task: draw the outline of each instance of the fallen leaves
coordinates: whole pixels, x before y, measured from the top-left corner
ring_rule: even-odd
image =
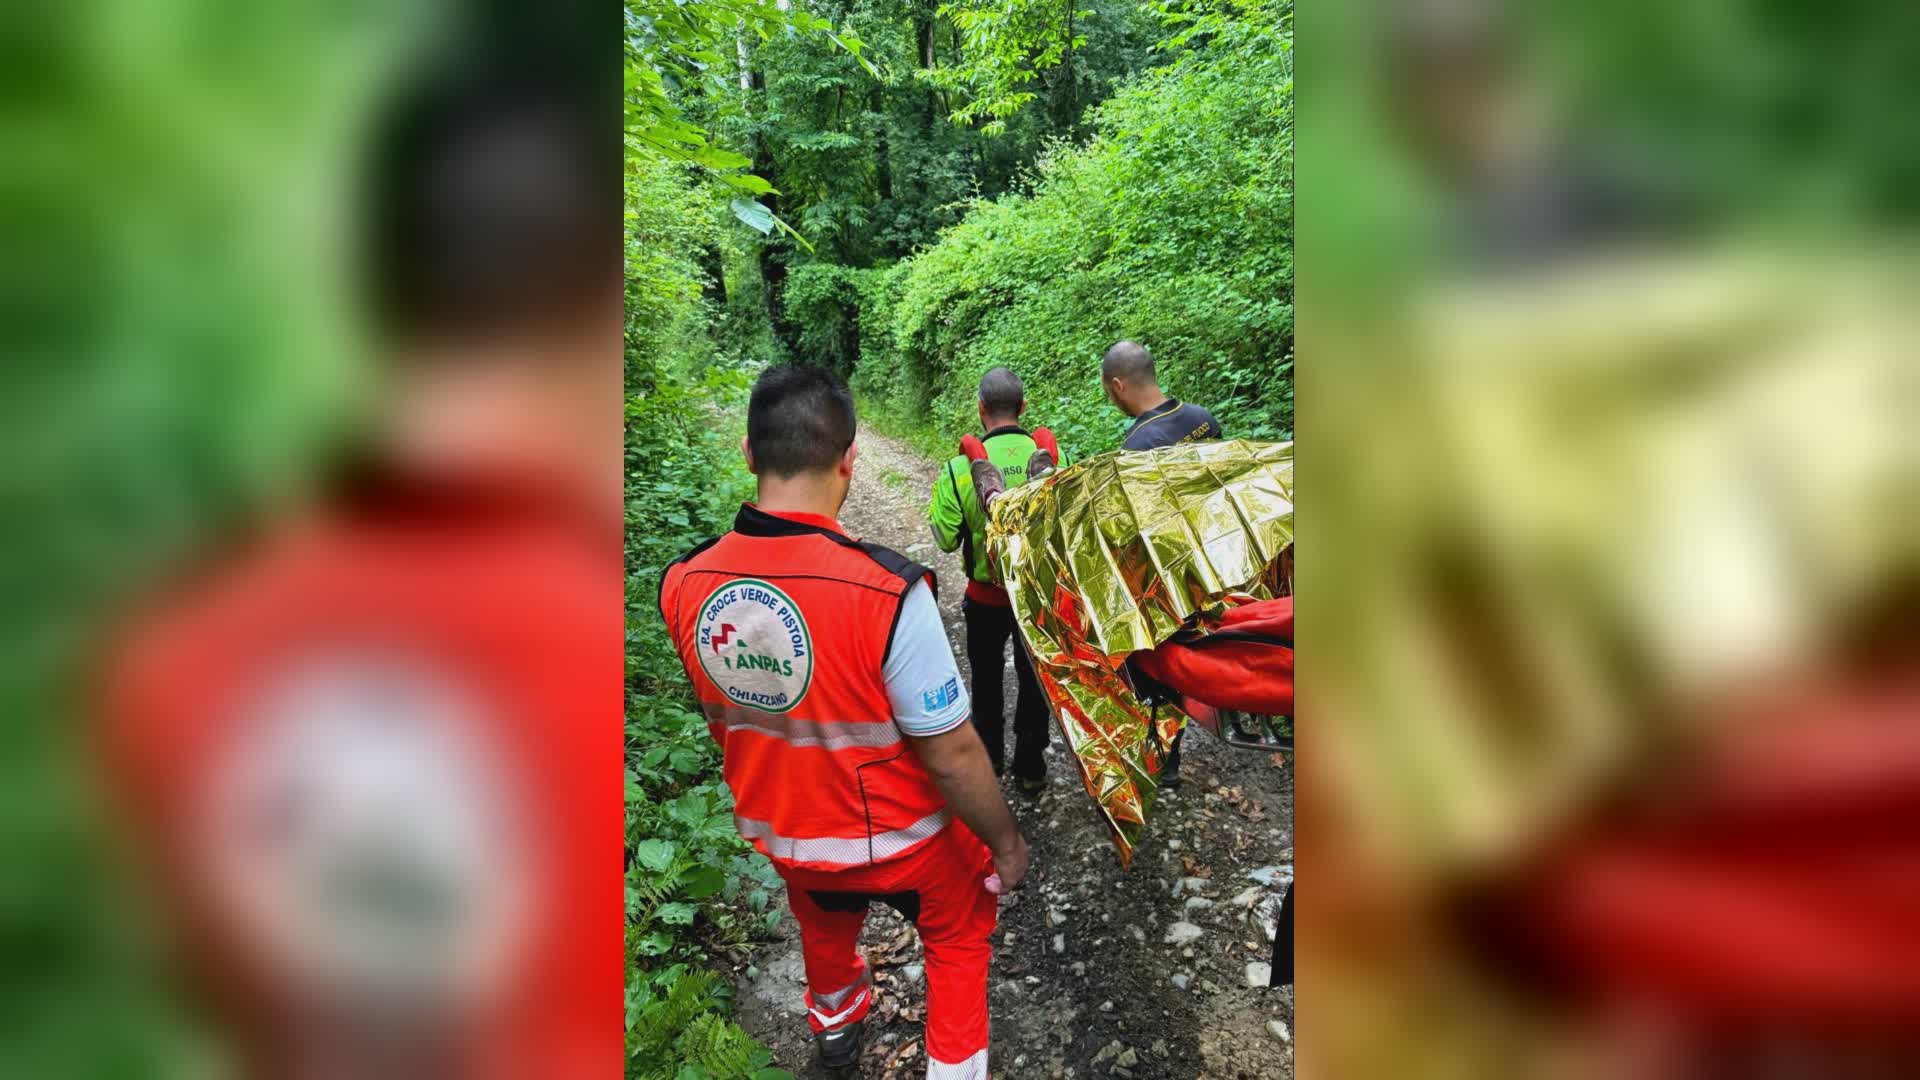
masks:
[[[914,1038],[905,1042],[888,1056],[883,1066],[890,1076],[904,1065],[910,1065],[919,1054],[921,1047],[919,1038]]]
[[[1257,822],[1265,821],[1266,813],[1257,802],[1248,798],[1239,786],[1218,788],[1217,792],[1232,808],[1250,821]]]

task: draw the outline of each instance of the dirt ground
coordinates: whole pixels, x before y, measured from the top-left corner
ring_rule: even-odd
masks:
[[[1274,916],[1292,872],[1292,772],[1274,757],[1227,747],[1202,730],[1190,733],[1183,746],[1183,788],[1163,795],[1129,869],[1124,872],[1056,730],[1049,754],[1049,790],[1035,800],[1008,795],[1033,854],[1028,883],[1002,901],[989,986],[992,1074],[1007,1079],[1108,1077],[1226,1080],[1293,1077],[1293,988],[1265,988]],[[941,581],[940,603],[963,673],[967,669],[960,604],[964,575],[957,556],[937,552],[923,514],[938,465],[896,440],[862,429],[852,493],[840,520],[850,532],[904,552],[936,570]],[[912,928],[890,909],[875,906],[861,941],[875,978],[875,1004],[868,1018],[863,1076],[871,1080],[923,1077],[924,977]],[[804,1077],[818,1077],[802,999],[804,980],[796,929],[789,915],[735,972],[741,1024],[773,1049],[776,1064]],[[1011,658],[1005,661],[1008,708],[1015,699]]]

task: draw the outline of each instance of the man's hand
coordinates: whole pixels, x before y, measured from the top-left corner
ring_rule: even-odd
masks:
[[[1010,890],[1025,874],[1028,867],[1028,848],[1001,793],[983,744],[971,723],[963,723],[947,733],[925,737],[908,736],[906,740],[927,771],[952,811],[989,849],[1004,892]]]
[[[1016,834],[1016,844],[1006,853],[995,851],[993,857],[995,872],[987,881],[988,890],[996,894],[1004,894],[1018,888],[1029,867],[1029,849],[1024,837]]]

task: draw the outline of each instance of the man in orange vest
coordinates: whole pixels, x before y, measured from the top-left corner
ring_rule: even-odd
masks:
[[[99,739],[108,790],[153,881],[244,1076],[590,1080],[619,1072],[622,976],[619,880],[622,670],[619,415],[621,316],[617,168],[606,85],[563,57],[538,62],[523,42],[510,69],[458,52],[392,104],[370,158],[367,269],[386,345],[382,407],[330,497],[270,520],[140,606],[106,667]]]
[[[894,907],[915,924],[926,952],[928,1080],[970,1080],[987,1077],[987,971],[999,892],[1015,887],[1027,871],[1028,850],[995,779],[935,603],[933,573],[891,550],[847,536],[835,518],[847,495],[856,454],[854,405],[844,386],[817,368],[775,366],[762,374],[751,396],[743,452],[759,483],[756,501],[741,508],[733,529],[672,563],[663,578],[659,604],[713,734],[723,749],[723,775],[735,799],[736,828],[780,871],[801,933],[808,988],[804,999],[823,1061],[832,1069],[857,1064],[861,1022],[871,1002],[869,973],[855,946],[868,908],[876,900]]]

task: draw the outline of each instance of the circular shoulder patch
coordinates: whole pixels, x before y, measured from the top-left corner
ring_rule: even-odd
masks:
[[[696,650],[705,673],[729,700],[738,705],[771,713],[787,712],[803,699],[811,680],[813,653],[810,632],[796,604],[778,588],[757,578],[732,579],[714,590],[701,605],[695,635]]]

